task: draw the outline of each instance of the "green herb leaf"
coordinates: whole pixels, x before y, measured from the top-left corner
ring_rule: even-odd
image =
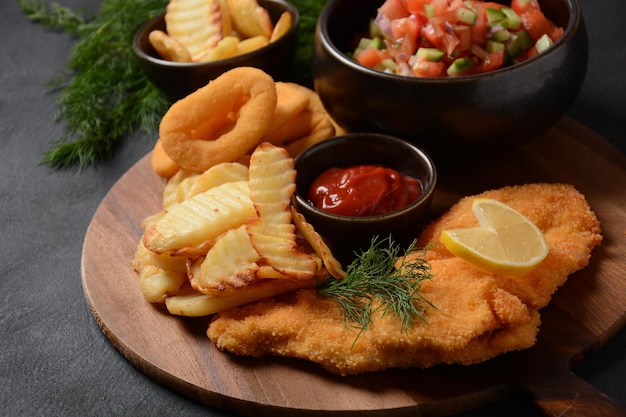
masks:
[[[73,11],[54,2],[48,7],[41,1],[20,0],[19,4],[28,18],[49,28],[66,32],[76,36],[78,41],[73,48],[68,66],[69,71],[53,80],[47,85],[59,93],[57,120],[66,122],[66,131],[62,137],[52,142],[52,148],[45,154],[42,162],[57,168],[81,168],[96,164],[109,157],[122,138],[139,132],[154,133],[162,116],[170,104],[164,96],[144,75],[132,50],[132,40],[137,29],[164,9],[167,0],[104,0],[97,15],[84,11]]]
[[[350,327],[357,328],[361,332],[368,329],[372,321],[373,314],[380,310],[384,316],[390,313],[401,320],[404,329],[409,329],[413,324],[414,317],[425,321],[424,313],[426,306],[434,307],[420,292],[423,281],[432,278],[430,263],[423,257],[423,253],[418,256],[405,256],[414,251],[413,244],[400,256],[400,246],[394,243],[391,237],[379,241],[376,236],[371,242],[371,246],[352,262],[348,268],[346,277],[338,280],[329,278],[317,289],[321,295],[331,297],[337,301],[344,311],[345,323]],[[397,265],[399,259],[401,264]]]

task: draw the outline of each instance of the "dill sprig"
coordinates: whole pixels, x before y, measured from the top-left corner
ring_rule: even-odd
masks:
[[[43,1],[29,0],[20,0],[19,5],[29,19],[51,29],[63,31],[79,38],[72,50],[67,71],[49,82],[47,86],[59,93],[56,120],[67,122],[64,136],[52,142],[51,149],[44,155],[42,163],[58,168],[81,168],[98,163],[111,155],[116,146],[124,136],[140,132],[153,133],[169,104],[168,101],[144,75],[132,50],[132,40],[137,29],[147,21],[163,11],[168,0],[104,0],[98,14],[82,10],[72,10],[53,2],[48,7]]]
[[[424,313],[427,305],[434,307],[420,292],[423,281],[433,277],[430,264],[423,256],[423,252],[417,256],[405,256],[415,250],[413,243],[400,257],[401,247],[390,238],[379,240],[376,236],[372,241],[370,247],[354,260],[347,269],[347,275],[342,279],[334,279],[330,278],[323,282],[318,290],[321,295],[331,297],[338,302],[344,313],[345,322],[348,326],[359,330],[359,335],[371,325],[373,315],[380,310],[383,315],[391,313],[401,321],[404,329],[411,328],[415,318],[425,321]]]

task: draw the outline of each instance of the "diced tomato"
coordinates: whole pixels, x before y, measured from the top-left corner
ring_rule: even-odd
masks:
[[[477,67],[476,72],[486,72],[495,70],[503,66],[504,60],[504,50],[499,52],[491,53],[486,56],[481,62],[479,66]]]
[[[528,52],[529,51],[522,51],[515,57],[515,61],[519,63],[519,62],[523,62],[529,59]]]
[[[444,50],[448,56],[452,56],[454,52],[454,51],[460,43],[460,41],[454,32],[450,33],[446,31],[443,37],[443,42],[442,47],[443,45]]]
[[[520,15],[523,25],[535,42],[544,34],[552,35],[558,33],[558,27],[550,20],[538,9],[530,8]]]
[[[538,55],[537,47],[533,46],[527,51],[527,58],[531,58],[537,55]]]
[[[368,47],[364,49],[359,53],[355,56],[355,60],[360,63],[360,64],[370,68],[374,68],[379,65],[380,65],[384,58],[380,51],[373,47]]]
[[[553,42],[555,42],[563,35],[564,31],[563,27],[557,27],[550,33],[547,34],[549,35]]]
[[[430,3],[433,8],[435,16],[439,15],[447,11],[448,9],[448,0],[431,0]]]
[[[511,8],[519,15],[523,13],[527,10],[531,8],[535,9],[540,10],[540,7],[537,1],[538,0],[512,0],[511,3]]]
[[[406,0],[406,8],[410,13],[414,14],[423,13],[424,11],[424,4],[426,4],[430,2],[430,0]]]
[[[424,38],[433,46],[439,49],[443,46],[443,40],[444,30],[439,26],[434,26],[430,23],[423,26],[421,33]]]
[[[475,23],[472,27],[472,42],[476,44],[482,45],[486,45],[487,20],[484,7],[482,4],[477,4],[475,7],[475,12],[477,13],[477,17]]]
[[[488,53],[488,41],[493,35],[494,40],[506,39],[504,32],[497,37],[488,31],[487,7],[498,9],[505,7],[505,1],[495,0],[484,2],[480,0],[379,0],[383,3],[379,10],[385,17],[379,28],[384,34],[385,47],[381,50],[370,49],[359,53],[355,58],[361,64],[377,69],[384,69],[382,63],[388,58],[396,63],[397,74],[416,76],[447,76],[447,69],[458,58],[468,58],[472,64],[472,68],[464,73],[487,72],[515,62],[505,58],[508,52]],[[546,33],[555,43],[563,34],[563,28],[557,26],[543,14],[537,0],[508,0],[506,3],[521,16],[523,27],[535,42]],[[443,56],[437,63],[429,61],[414,63],[415,53],[419,47],[436,48],[443,52]],[[516,52],[515,63],[537,55],[536,47]],[[472,22],[462,17],[467,15],[466,10],[460,19],[459,8],[474,10],[476,14],[476,20]],[[372,36],[365,33],[363,37]]]
[[[448,10],[456,10],[464,4],[464,0],[452,0],[449,5]]]
[[[460,52],[466,51],[470,49],[472,42],[472,34],[469,26],[463,25],[457,25],[452,28],[459,41],[458,48]]]
[[[402,0],[386,0],[382,6],[377,10],[386,16],[391,20],[397,19],[409,16],[410,14]]]
[[[455,9],[450,11],[446,11],[436,15],[436,16],[429,19],[429,23],[435,24],[443,28],[446,22],[453,25],[459,23],[458,14]]]
[[[421,29],[417,19],[415,16],[411,15],[411,16],[391,21],[391,29],[394,40],[388,44],[388,48],[392,56],[399,56],[402,61],[408,60],[410,55],[414,54],[417,49],[417,40]]]
[[[484,8],[490,7],[498,10],[505,6],[501,4],[493,2],[484,2],[483,5]]]
[[[413,72],[420,77],[424,77],[433,78],[440,77],[444,74],[445,68],[445,64],[442,62],[435,62],[423,60],[425,61],[417,61],[413,68]]]

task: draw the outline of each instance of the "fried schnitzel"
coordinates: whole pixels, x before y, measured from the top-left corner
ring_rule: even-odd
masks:
[[[345,375],[383,370],[388,368],[429,367],[439,364],[473,364],[487,360],[505,352],[529,348],[535,343],[540,324],[539,309],[547,305],[556,289],[565,283],[569,275],[587,265],[592,251],[602,240],[600,224],[584,198],[573,186],[562,184],[529,184],[488,191],[476,196],[463,198],[423,231],[418,240],[419,247],[431,244],[425,256],[432,266],[433,280],[423,282],[421,293],[436,307],[426,310],[426,322],[418,321],[408,330],[403,329],[399,320],[392,316],[375,315],[373,324],[356,339],[356,332],[344,326],[342,309],[333,299],[319,295],[315,289],[307,289],[217,314],[209,325],[207,335],[219,348],[236,354],[259,357],[267,354],[305,359],[317,363],[330,372]],[[439,241],[440,232],[445,229],[478,226],[470,207],[474,197],[489,198],[504,202],[526,216],[542,230],[550,248],[548,256],[526,276],[510,277],[487,272],[451,254]]]

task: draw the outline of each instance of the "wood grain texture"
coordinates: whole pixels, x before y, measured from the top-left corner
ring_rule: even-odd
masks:
[[[553,416],[625,416],[626,408],[575,376],[570,369],[580,359],[603,344],[626,324],[626,158],[588,129],[567,118],[540,137],[520,147],[478,161],[439,167],[439,181],[431,214],[436,217],[463,196],[502,186],[535,182],[563,182],[572,184],[583,193],[602,223],[604,241],[594,252],[589,266],[570,277],[567,283],[557,292],[549,306],[542,310],[542,324],[537,345],[525,351],[506,354],[482,364],[471,366],[440,366],[425,370],[393,370],[358,376],[342,377],[326,373],[314,364],[298,360],[268,357],[259,359],[235,356],[218,351],[206,337],[207,319],[189,319],[170,316],[167,312],[146,302],[140,291],[130,263],[142,231],[138,223],[145,217],[159,210],[164,182],[151,171],[148,157],[142,159],[119,180],[104,199],[94,216],[84,240],[82,264],[83,287],[87,302],[104,333],[126,358],[150,377],[176,391],[212,406],[233,410],[245,415],[270,415],[361,416],[404,415],[445,416],[473,409],[507,396],[519,396],[535,403],[545,414]]]

